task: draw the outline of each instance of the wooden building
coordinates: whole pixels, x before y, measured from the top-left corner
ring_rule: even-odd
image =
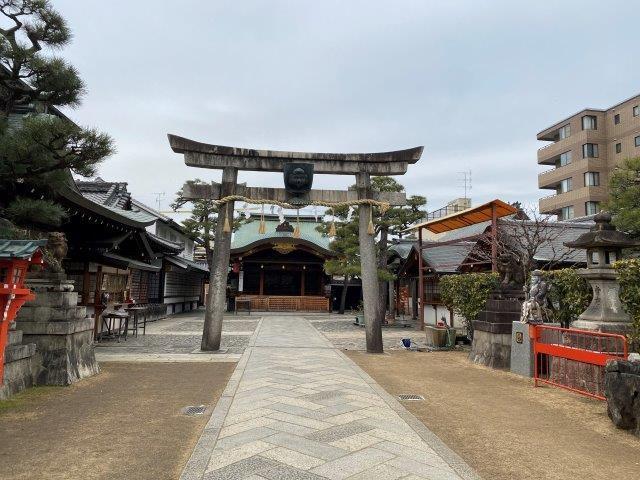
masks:
[[[231,246],[231,272],[229,276],[229,296],[237,301],[249,301],[253,310],[280,311],[329,311],[330,306],[329,295],[330,277],[324,273],[323,265],[325,260],[334,256],[329,249],[330,239],[316,230],[318,224],[313,216],[300,215],[288,217],[281,223],[277,215],[265,215],[265,234],[259,233],[260,215],[252,215],[250,221],[240,226],[234,234]],[[300,233],[299,237],[294,236],[295,225],[299,225]]]

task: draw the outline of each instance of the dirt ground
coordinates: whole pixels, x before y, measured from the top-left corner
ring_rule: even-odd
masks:
[[[640,478],[640,440],[627,432],[616,429],[607,417],[605,403],[551,387],[533,388],[531,380],[508,373],[470,364],[465,352],[397,352],[381,355],[368,355],[362,352],[345,352],[391,394],[414,393],[423,395],[427,401],[402,403],[451,448],[459,454],[485,479],[577,479]]]
[[[33,388],[6,402],[0,402],[0,479],[119,479],[177,479],[212,411],[200,417],[184,416],[180,411],[184,406],[202,404],[214,407],[235,367],[234,363],[101,363],[101,374],[68,387]]]

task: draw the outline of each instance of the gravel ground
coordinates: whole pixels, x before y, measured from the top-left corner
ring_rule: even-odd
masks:
[[[392,395],[411,393],[424,395],[425,401],[406,401],[402,404],[486,479],[498,480],[543,479],[582,479],[597,480],[640,478],[640,440],[627,432],[616,429],[607,416],[606,403],[550,387],[534,388],[530,379],[469,363],[466,352],[392,352],[386,355],[369,355],[363,352],[348,352],[350,357]]]
[[[102,363],[100,374],[67,387],[50,387],[29,389],[9,401],[0,403],[0,477],[4,480],[27,480],[38,479],[77,480],[95,479],[106,480],[177,480],[210,416],[211,412],[235,367],[234,363]],[[185,416],[180,412],[185,406],[203,404],[210,407],[205,415],[196,417]]]

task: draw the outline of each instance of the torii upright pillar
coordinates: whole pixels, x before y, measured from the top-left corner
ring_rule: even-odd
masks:
[[[403,193],[391,192],[371,192],[370,175],[401,175],[406,173],[408,165],[416,163],[421,157],[423,147],[391,152],[371,153],[320,153],[259,150],[230,147],[202,143],[169,134],[169,142],[174,152],[183,154],[186,165],[200,168],[223,169],[223,185],[206,185],[194,187],[191,198],[219,199],[235,193],[251,199],[287,201],[285,189],[255,188],[237,185],[237,170],[283,172],[285,164],[292,163],[313,164],[313,173],[355,175],[357,180],[357,192],[311,190],[306,201],[342,202],[346,200],[365,199],[386,201],[392,205],[404,205],[406,201]],[[233,211],[233,202],[228,202],[219,212],[206,313],[202,344],[202,350],[217,350],[220,346],[222,321],[226,300],[226,285],[230,251],[231,233],[223,231],[225,216]],[[377,298],[378,290],[377,265],[374,239],[367,231],[372,205],[359,205],[359,222],[361,266],[364,298],[367,352],[380,354],[383,350],[381,327]],[[195,191],[201,187],[209,190],[200,195]]]

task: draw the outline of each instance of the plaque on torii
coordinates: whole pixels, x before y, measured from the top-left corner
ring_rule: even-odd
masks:
[[[416,163],[420,158],[423,150],[422,146],[398,151],[371,153],[320,153],[262,150],[240,148],[208,144],[169,134],[169,143],[174,152],[183,154],[186,166],[222,170],[222,182],[208,185],[185,184],[183,193],[185,198],[217,200],[235,196],[286,203],[303,206],[314,202],[337,203],[361,200],[369,200],[395,206],[407,204],[404,192],[378,192],[371,189],[370,175],[401,175],[407,172],[408,165]],[[227,276],[230,254],[231,232],[225,232],[223,226],[230,211],[232,216],[234,201],[227,201],[227,208],[219,208],[205,315],[205,321],[201,349],[208,351],[219,350],[222,330],[222,320],[225,308]],[[381,316],[378,311],[378,286],[376,252],[373,236],[367,233],[372,204],[362,203],[358,205],[359,211],[359,233],[362,283],[367,351],[373,353],[383,352],[381,326]],[[309,185],[313,174],[355,175],[356,179],[356,190],[316,190],[303,188],[305,174]],[[285,188],[249,187],[237,184],[237,174],[239,170],[285,173]]]

